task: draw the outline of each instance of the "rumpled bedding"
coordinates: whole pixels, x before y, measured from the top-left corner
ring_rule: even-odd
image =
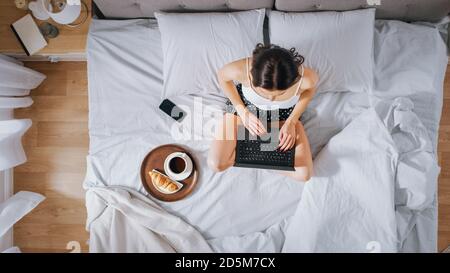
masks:
[[[199,232],[178,217],[168,213],[161,208],[155,203],[141,194],[132,190],[119,187],[94,187],[89,189],[86,196],[86,203],[89,208],[88,213],[87,229],[91,231],[90,242],[90,252],[184,252],[211,252],[211,248],[203,238]]]
[[[365,252],[375,247],[377,251],[397,252],[410,229],[412,214],[425,208],[431,204],[434,198],[436,180],[440,171],[433,153],[432,145],[425,128],[413,111],[413,104],[409,99],[398,98],[390,105],[383,103],[369,109],[355,119],[340,133],[332,138],[315,160],[315,176],[305,187],[297,210],[287,228],[283,250],[289,252]],[[387,115],[383,115],[387,108]]]
[[[166,212],[153,202],[132,191],[110,188],[89,188],[86,201],[90,209],[88,227],[91,232],[92,251],[99,252],[157,252],[161,251],[196,252],[208,252],[212,250],[225,252],[397,252],[412,226],[414,213],[428,207],[434,199],[434,184],[440,171],[433,153],[432,145],[425,128],[413,111],[413,104],[409,99],[399,98],[390,103],[382,102],[366,110],[329,141],[315,159],[314,176],[304,187],[301,199],[293,215],[261,232],[250,233],[240,236],[227,236],[206,240],[199,232],[179,218]]]
[[[87,190],[88,228],[91,234],[90,249],[96,252],[154,252],[163,251],[202,252],[210,250],[220,252],[306,252],[310,251],[327,252],[335,251],[358,252],[435,251],[436,197],[436,180],[439,169],[436,162],[436,143],[442,97],[442,83],[446,62],[425,55],[423,59],[413,59],[411,55],[421,51],[395,48],[410,57],[395,59],[399,52],[382,46],[381,40],[393,39],[402,26],[395,22],[377,22],[378,43],[375,58],[381,58],[375,65],[390,66],[395,73],[393,77],[379,69],[373,94],[335,93],[317,95],[302,117],[315,159],[315,177],[305,185],[265,170],[231,168],[224,173],[214,174],[205,166],[201,167],[200,182],[194,192],[185,199],[171,203],[160,202],[147,194],[141,185],[139,171],[141,162],[150,149],[166,143],[179,143],[191,150],[199,162],[205,162],[210,139],[171,139],[168,124],[173,124],[171,119],[159,113],[159,92],[162,88],[162,63],[159,32],[154,24],[148,20],[114,21],[93,21],[88,40],[89,100],[90,106],[90,153],[87,159],[88,169],[84,185]],[[416,75],[433,78],[419,86],[431,89],[414,91],[404,96],[389,87],[389,81],[394,80],[407,84],[409,74],[401,69],[403,61],[408,61],[408,67],[423,63]],[[217,117],[225,98],[214,96],[192,96],[172,98],[177,105],[189,110],[198,98],[217,110],[189,114],[206,122]],[[175,235],[190,225],[185,244],[176,245],[164,237],[164,229]],[[401,35],[402,43],[421,40],[424,48],[434,44],[420,39],[421,33],[434,40],[431,27],[416,35]],[[187,118],[177,127],[187,129],[197,126]],[[155,226],[145,218],[152,219],[171,219]],[[443,47],[434,47],[435,56],[444,56]],[[168,224],[175,220],[178,224],[172,229]],[[406,88],[396,83],[395,88]]]

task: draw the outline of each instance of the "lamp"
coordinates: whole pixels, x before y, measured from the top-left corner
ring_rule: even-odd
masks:
[[[29,3],[29,8],[32,12],[34,17],[40,20],[46,20],[52,18],[56,22],[63,25],[74,26],[76,25],[70,25],[80,16],[81,10],[81,4],[86,5],[80,0],[37,0]],[[86,12],[87,14],[87,7]]]

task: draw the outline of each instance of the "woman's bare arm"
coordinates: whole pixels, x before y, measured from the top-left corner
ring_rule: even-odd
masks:
[[[295,106],[293,110],[288,119],[288,121],[297,121],[306,109],[308,105],[312,99],[316,91],[316,87],[318,80],[318,75],[312,70],[310,70],[308,77],[307,84],[308,88],[301,93],[299,101]]]
[[[245,110],[245,106],[241,98],[233,81],[235,80],[240,81],[241,66],[240,62],[243,60],[239,60],[228,64],[224,66],[219,70],[217,74],[219,83],[226,96],[229,98],[239,115]]]
[[[286,121],[283,125],[280,130],[279,138],[280,142],[278,148],[282,151],[292,148],[295,144],[296,139],[295,137],[297,133],[295,128],[301,115],[306,109],[307,106],[312,99],[316,90],[316,86],[318,78],[316,73],[314,71],[310,70],[306,79],[303,83],[306,85],[306,89],[302,93],[299,100],[295,106],[292,112]]]
[[[245,58],[237,61],[230,63],[221,68],[218,72],[218,78],[220,86],[235,108],[241,120],[245,127],[249,130],[252,135],[261,135],[267,133],[267,131],[261,121],[253,114],[249,111],[243,102],[234,84],[234,80],[241,82],[243,81],[243,77],[245,70]]]

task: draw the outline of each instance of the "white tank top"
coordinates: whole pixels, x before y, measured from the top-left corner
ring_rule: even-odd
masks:
[[[247,75],[249,82],[251,86],[249,87],[242,86],[242,92],[244,97],[253,104],[260,109],[268,111],[272,110],[285,109],[290,108],[294,106],[299,102],[300,96],[298,93],[303,80],[304,70],[303,64],[301,67],[302,69],[301,73],[301,77],[299,81],[295,95],[288,99],[284,100],[277,101],[275,100],[273,101],[262,96],[255,91],[252,87],[252,81],[250,77],[249,64],[249,58],[246,59],[247,65]]]

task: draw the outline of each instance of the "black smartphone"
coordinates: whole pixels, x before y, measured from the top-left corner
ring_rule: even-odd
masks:
[[[166,99],[164,100],[163,100],[159,107],[162,111],[171,117],[175,120],[179,122],[181,122],[184,118],[186,115],[186,114],[182,109],[177,106],[171,101],[167,99]]]

